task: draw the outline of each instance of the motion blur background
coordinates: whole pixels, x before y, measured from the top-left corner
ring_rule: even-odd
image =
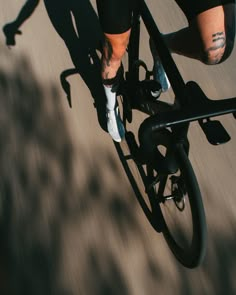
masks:
[[[42,0],[31,17],[21,26],[22,34],[16,37],[16,46],[8,50],[2,31],[0,35],[0,243],[0,294],[34,295],[41,294],[74,295],[145,295],[163,294],[167,295],[236,294],[235,270],[236,197],[236,125],[232,115],[220,119],[233,139],[225,145],[214,147],[206,141],[205,136],[197,124],[192,124],[190,131],[191,152],[190,157],[198,179],[204,202],[208,227],[208,247],[203,265],[194,270],[189,270],[180,265],[170,252],[161,234],[157,234],[148,222],[137,200],[121,164],[112,140],[103,129],[104,119],[99,110],[103,100],[99,82],[99,70],[95,50],[101,35],[95,11],[95,1],[81,0],[71,0],[64,4],[46,0],[47,10]],[[205,66],[196,61],[174,56],[184,80],[196,80],[208,96],[214,99],[236,96],[235,48],[232,55],[225,63],[212,67]],[[175,31],[187,24],[184,16],[173,0],[146,0],[163,33]],[[24,3],[23,0],[0,0],[0,28],[15,19]],[[147,48],[148,40],[146,32],[142,30],[141,54],[151,66],[151,60]],[[71,86],[72,109],[70,108],[60,80],[65,75]],[[136,110],[134,124],[139,125],[144,116]],[[65,5],[71,5],[72,13],[65,10]],[[76,64],[80,74],[71,72]],[[76,29],[69,24],[71,15]]]

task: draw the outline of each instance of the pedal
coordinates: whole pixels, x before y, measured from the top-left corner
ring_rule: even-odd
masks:
[[[145,100],[146,99],[152,101],[156,101],[160,96],[162,92],[162,88],[160,83],[154,80],[150,80],[146,79],[144,80],[139,82],[139,84],[137,88],[138,90],[138,96],[141,100]]]
[[[220,122],[221,121],[207,119],[205,122],[203,120],[199,121],[199,123],[206,136],[208,141],[213,145],[217,145],[222,144],[228,142],[231,138],[223,126]]]

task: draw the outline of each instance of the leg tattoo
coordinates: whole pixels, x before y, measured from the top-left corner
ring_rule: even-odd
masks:
[[[220,62],[224,53],[224,50],[219,50],[221,49],[225,49],[226,43],[225,33],[223,32],[218,32],[214,34],[213,33],[212,38],[213,46],[210,47],[206,49],[204,58],[208,64],[216,64]]]
[[[102,65],[102,77],[103,75],[104,79],[108,79],[109,75],[109,71],[110,63],[112,57],[113,51],[112,46],[108,39],[106,37],[105,39],[103,48]]]

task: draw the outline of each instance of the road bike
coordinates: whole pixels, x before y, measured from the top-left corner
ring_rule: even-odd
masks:
[[[236,98],[212,100],[207,97],[197,83],[193,81],[185,83],[163,39],[162,35],[155,22],[144,0],[139,0],[138,5],[133,14],[131,37],[127,51],[128,63],[124,76],[121,82],[118,97],[122,119],[126,130],[125,142],[128,148],[125,152],[123,148],[124,143],[115,144],[121,160],[138,199],[149,221],[156,231],[163,233],[170,249],[180,263],[189,268],[198,267],[202,262],[206,253],[207,229],[204,208],[198,182],[189,159],[190,144],[188,138],[188,134],[190,123],[195,121],[199,123],[209,142],[214,145],[221,144],[230,141],[230,136],[220,122],[211,118],[232,113],[236,119]],[[149,71],[146,63],[139,58],[140,30],[140,24],[145,26],[149,36],[154,43],[163,66],[168,77],[174,94],[173,103],[166,102],[156,99],[156,93],[160,94],[160,84],[153,80],[153,72]],[[149,116],[141,123],[137,134],[127,129],[127,124],[132,122],[134,108],[145,111],[149,104]],[[139,180],[143,185],[143,190],[139,188],[134,175],[129,166],[131,161],[136,168]],[[140,80],[140,73],[143,69],[145,73],[144,79]],[[155,111],[150,111],[150,105],[154,106]]]

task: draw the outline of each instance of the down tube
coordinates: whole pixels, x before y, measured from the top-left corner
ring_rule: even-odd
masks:
[[[139,80],[139,71],[138,67],[135,67],[134,64],[139,58],[139,53],[140,33],[140,15],[136,9],[133,14],[132,25],[131,34],[128,49],[128,61],[129,73],[131,76],[131,81],[135,81],[134,82]]]

